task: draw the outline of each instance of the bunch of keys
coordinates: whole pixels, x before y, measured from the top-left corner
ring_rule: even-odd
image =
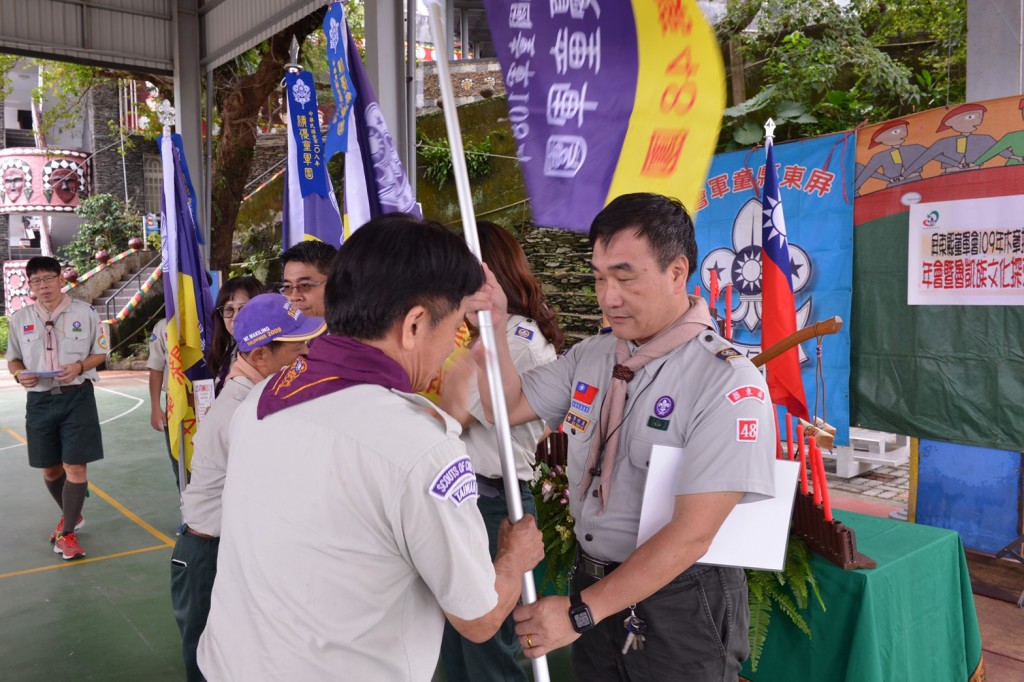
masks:
[[[645,636],[647,629],[647,623],[636,615],[635,610],[635,604],[630,607],[630,614],[624,621],[624,626],[628,633],[621,653],[625,655],[631,650],[641,650],[644,648]]]

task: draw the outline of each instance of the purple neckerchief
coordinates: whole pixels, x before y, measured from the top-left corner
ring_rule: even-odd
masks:
[[[279,371],[265,387],[258,401],[257,418],[262,419],[269,415],[316,398],[357,385],[374,384],[406,392],[413,391],[408,375],[404,368],[380,350],[348,337],[327,335],[320,337],[310,348],[308,356],[300,356],[289,366]]]

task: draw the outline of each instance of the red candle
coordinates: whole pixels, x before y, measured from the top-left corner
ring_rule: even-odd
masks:
[[[732,285],[728,283],[725,287],[725,337],[728,341],[732,339]]]
[[[776,456],[778,460],[783,459],[783,453],[781,439],[781,429],[776,421]]]
[[[822,489],[819,470],[816,464],[816,459],[815,455],[816,447],[816,441],[812,432],[808,439],[808,458],[810,463],[812,476],[814,503],[816,506],[822,504],[821,487]]]
[[[711,269],[710,272],[710,307],[712,310],[716,310],[719,291],[719,282],[717,270]]]
[[[696,286],[694,290],[694,296],[698,298],[700,298],[701,294],[700,293],[700,287]]]
[[[833,516],[830,502],[830,498],[827,484],[826,473],[824,465],[823,458],[820,446],[815,443],[815,449],[820,475],[819,479],[821,482],[821,493],[825,519],[828,523],[833,521]]]
[[[794,444],[791,427],[791,421],[787,412],[785,416],[787,451],[786,451],[788,460],[792,461],[794,458]]]
[[[797,440],[797,448],[800,465],[800,477],[801,493],[805,495],[808,493],[808,487],[807,472],[804,443],[804,427],[798,423],[796,430]]]

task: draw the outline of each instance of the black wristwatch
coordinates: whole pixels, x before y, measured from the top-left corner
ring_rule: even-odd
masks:
[[[596,624],[593,618],[589,607],[583,603],[581,595],[577,593],[570,594],[570,601],[569,616],[571,624],[575,632],[582,634],[594,628]]]

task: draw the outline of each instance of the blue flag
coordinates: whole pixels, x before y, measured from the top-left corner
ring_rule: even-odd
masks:
[[[288,108],[287,124],[289,128],[282,238],[285,249],[305,239],[318,239],[336,247],[340,245],[343,233],[341,216],[327,169],[327,158],[320,133],[319,116],[313,79],[307,72],[286,74],[286,89]]]
[[[357,93],[352,83],[348,67],[348,54],[347,27],[343,4],[336,0],[330,4],[324,20],[323,30],[327,40],[327,56],[332,91],[335,101],[335,110],[329,124],[326,139],[326,156],[328,160],[338,153],[344,153],[348,149],[349,113],[357,98]]]

